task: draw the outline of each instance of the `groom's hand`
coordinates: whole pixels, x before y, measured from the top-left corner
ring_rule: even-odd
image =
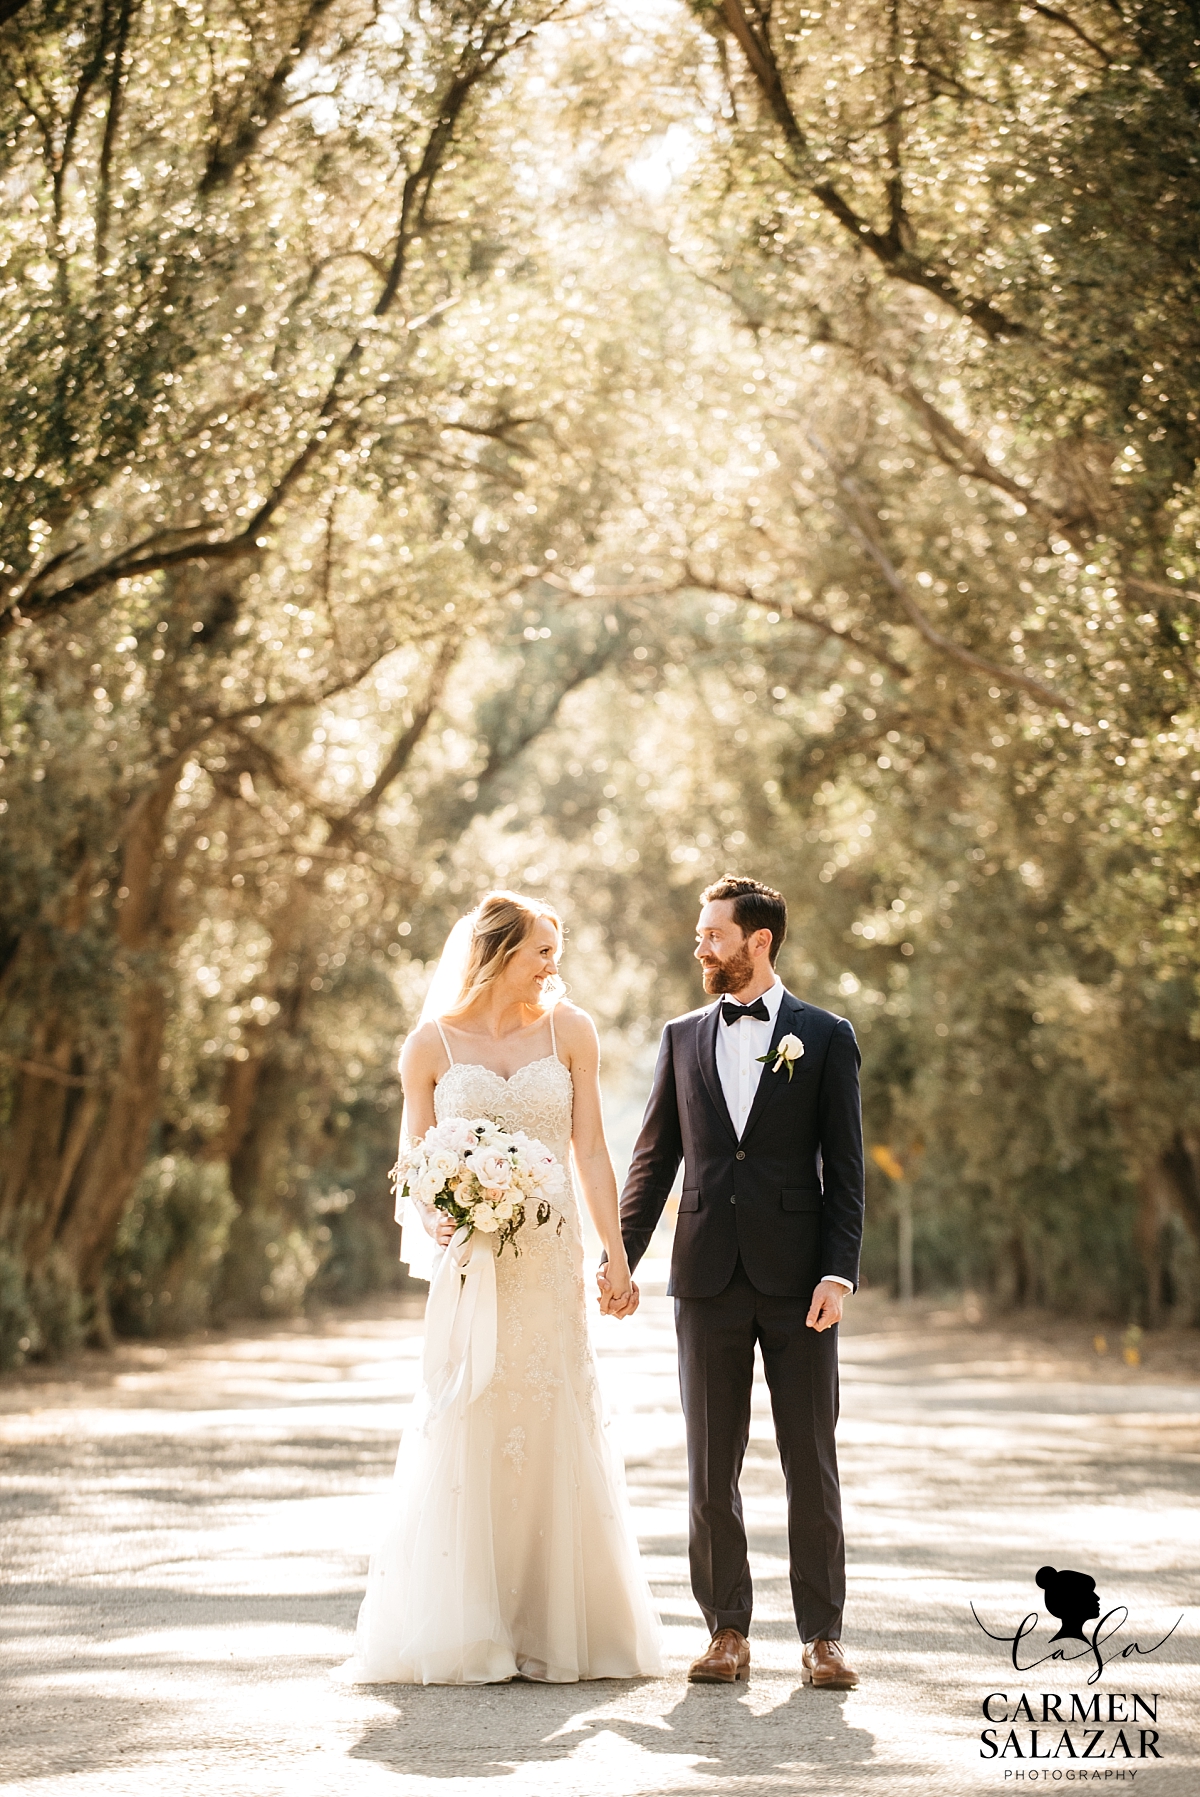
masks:
[[[820,1333],[841,1321],[846,1288],[833,1281],[821,1281],[815,1288],[806,1321],[807,1325]]]
[[[629,1292],[619,1299],[614,1298],[610,1305],[609,1314],[622,1319],[631,1317],[639,1307],[640,1299],[639,1287],[631,1281]]]
[[[596,1275],[599,1292],[599,1306],[601,1314],[615,1316],[621,1318],[632,1316],[637,1309],[640,1301],[640,1294],[637,1286],[632,1281],[628,1292],[619,1297],[615,1296],[613,1287],[607,1276],[606,1264],[602,1264],[598,1269]]]

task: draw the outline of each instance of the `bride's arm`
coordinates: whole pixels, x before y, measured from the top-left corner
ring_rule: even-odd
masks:
[[[621,1231],[617,1186],[605,1136],[599,1080],[599,1040],[590,1016],[572,1005],[560,1004],[555,1014],[557,1037],[567,1054],[574,1090],[572,1153],[578,1177],[590,1214],[607,1255],[605,1276],[612,1293],[605,1306],[618,1315],[631,1314],[637,1302]]]
[[[436,1121],[434,1091],[445,1057],[435,1026],[429,1023],[420,1027],[407,1038],[400,1057],[400,1070],[404,1101],[404,1116],[408,1140],[419,1142]],[[428,1233],[445,1247],[454,1233],[453,1221],[433,1207],[412,1199]]]

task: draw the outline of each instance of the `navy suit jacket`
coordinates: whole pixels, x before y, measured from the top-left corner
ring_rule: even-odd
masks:
[[[664,1028],[653,1086],[621,1200],[622,1234],[632,1268],[644,1256],[682,1161],[685,1169],[667,1291],[680,1298],[717,1296],[731,1280],[739,1257],[752,1284],[765,1294],[808,1298],[821,1276],[837,1275],[857,1285],[864,1202],[864,1169],[858,1074],[861,1056],[849,1021],[798,1000],[785,990],[774,1025],[772,1047],[789,1032],[805,1047],[789,1076],[765,1063],[745,1126],[739,1139],[724,1100],[716,1067],[715,1036],[722,1025],[719,1002],[674,1020]]]

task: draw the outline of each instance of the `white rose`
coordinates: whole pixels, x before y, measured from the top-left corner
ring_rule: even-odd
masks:
[[[442,1184],[447,1183],[459,1170],[459,1156],[446,1148],[438,1148],[428,1156],[427,1167],[430,1174],[437,1176]]]
[[[554,1197],[562,1195],[566,1188],[566,1176],[565,1171],[561,1164],[556,1161],[552,1161],[544,1170],[541,1185],[542,1190],[547,1197]]]
[[[508,1156],[497,1149],[481,1147],[471,1152],[466,1158],[470,1170],[485,1188],[507,1188],[511,1181],[512,1167]]]
[[[782,1037],[766,1055],[757,1058],[761,1064],[772,1063],[771,1071],[775,1073],[786,1069],[788,1081],[791,1081],[795,1064],[804,1054],[804,1045],[796,1035],[788,1034]]]
[[[499,1222],[494,1212],[487,1206],[482,1204],[476,1207],[472,1215],[472,1222],[475,1229],[480,1232],[486,1234],[496,1233],[500,1227]]]
[[[501,1222],[508,1222],[514,1215],[514,1205],[510,1199],[502,1196],[492,1198],[492,1207],[494,1216]]]

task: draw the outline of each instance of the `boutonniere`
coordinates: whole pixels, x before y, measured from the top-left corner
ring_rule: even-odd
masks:
[[[771,1071],[776,1073],[786,1067],[789,1083],[791,1079],[795,1064],[804,1054],[804,1045],[798,1037],[792,1034],[784,1035],[770,1052],[757,1060],[764,1065],[773,1059],[774,1063]]]

